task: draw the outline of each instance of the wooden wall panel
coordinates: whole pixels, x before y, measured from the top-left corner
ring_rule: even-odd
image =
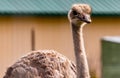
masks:
[[[29,48],[31,48],[30,45],[31,47],[30,40],[30,29],[29,25],[25,24],[27,23],[22,23],[24,22],[21,18],[17,17],[18,18],[14,17],[16,18],[12,17],[0,17],[0,78],[2,78],[3,74],[4,76],[5,71],[7,68],[8,67],[20,57],[25,54],[32,49]]]
[[[38,25],[35,27],[36,39],[35,37],[36,41],[36,48],[37,50],[42,49],[52,49],[57,51],[63,54],[69,58],[70,59],[74,61],[73,45],[72,40],[72,36],[70,35],[72,35],[68,20],[67,21],[66,17],[64,21],[64,17],[59,17],[59,20],[58,17],[54,17],[52,18],[43,18],[37,21]]]

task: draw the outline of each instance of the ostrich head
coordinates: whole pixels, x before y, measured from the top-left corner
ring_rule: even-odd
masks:
[[[76,25],[79,26],[81,25],[79,24],[86,23],[90,23],[91,21],[91,16],[90,18],[91,12],[91,7],[87,4],[74,4],[68,14],[68,18],[71,23]]]

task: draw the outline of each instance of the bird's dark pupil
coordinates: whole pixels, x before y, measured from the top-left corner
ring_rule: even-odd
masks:
[[[74,13],[72,14],[77,15],[77,12],[75,11],[72,12]]]

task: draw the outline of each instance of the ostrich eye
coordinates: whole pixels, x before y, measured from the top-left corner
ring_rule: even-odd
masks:
[[[72,12],[74,13],[72,14],[77,15],[77,12],[75,11]]]

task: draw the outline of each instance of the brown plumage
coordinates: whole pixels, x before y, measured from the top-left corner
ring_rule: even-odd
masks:
[[[83,27],[86,23],[90,23],[91,22],[90,15],[91,11],[91,7],[89,5],[85,4],[74,4],[68,14],[68,17],[71,25],[73,37],[74,46],[76,61],[76,65],[73,63],[67,58],[63,55],[55,51],[51,50],[44,50],[34,51],[19,59],[18,61],[8,68],[6,73],[4,77],[2,78],[90,78],[89,74],[89,70],[87,62],[86,53],[85,53],[83,37],[82,31]]]
[[[52,50],[40,50],[38,51],[33,51],[33,52],[28,54],[25,56],[24,56],[20,59],[14,64],[10,67],[8,69],[5,76],[3,77],[6,78],[76,78],[76,72],[75,65],[64,56],[57,52]]]

